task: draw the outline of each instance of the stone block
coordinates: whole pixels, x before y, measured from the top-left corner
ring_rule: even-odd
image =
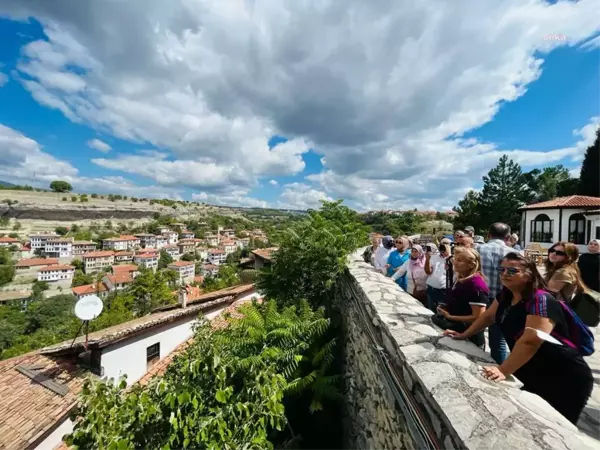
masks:
[[[417,375],[425,388],[431,392],[437,386],[456,378],[457,374],[453,367],[449,364],[436,362],[421,362],[412,366]]]
[[[407,363],[411,364],[422,360],[435,351],[434,345],[430,343],[421,343],[419,344],[415,344],[402,347],[399,350],[404,357]]]
[[[475,429],[484,419],[481,414],[473,408],[465,396],[459,392],[459,390],[454,388],[446,389],[441,388],[437,390],[432,396],[440,409],[446,417],[451,427],[462,440],[468,439],[472,434]],[[509,449],[514,447],[505,447]]]
[[[518,413],[518,408],[511,402],[505,399],[500,395],[497,394],[493,395],[482,392],[478,392],[477,395],[483,402],[484,407],[500,422]]]
[[[495,363],[491,356],[476,346],[472,342],[465,340],[459,340],[446,336],[438,340],[438,345],[463,353],[486,362]]]
[[[473,366],[474,364],[473,362],[461,354],[457,352],[453,351],[446,351],[442,352],[439,352],[440,358],[443,361],[449,363],[453,366],[460,368],[467,369]]]

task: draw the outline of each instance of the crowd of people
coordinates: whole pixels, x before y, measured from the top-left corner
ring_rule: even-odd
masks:
[[[576,423],[593,389],[592,372],[583,357],[593,353],[593,335],[587,326],[596,326],[600,320],[599,294],[600,286],[600,242],[596,239],[589,242],[588,253],[580,255],[576,244],[560,241],[551,246],[542,271],[518,244],[519,239],[505,223],[495,223],[490,227],[487,239],[476,235],[473,227],[455,231],[452,239],[446,238],[422,246],[414,243],[406,236],[397,237],[374,235],[371,245],[362,256],[379,271],[393,280],[433,312],[432,321],[444,330],[444,334],[455,339],[467,339],[486,350],[485,332],[487,328],[489,351],[499,366],[484,367],[483,375],[490,380],[501,381],[514,374],[523,384],[523,389],[539,395],[570,421]]]

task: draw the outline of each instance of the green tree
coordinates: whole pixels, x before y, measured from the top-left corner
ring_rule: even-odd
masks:
[[[581,169],[579,186],[578,187],[578,194],[581,195],[600,197],[600,184],[598,179],[600,171],[600,126],[596,131],[596,137],[594,143],[587,148],[582,165]]]
[[[173,293],[170,290],[167,282],[160,272],[154,273],[150,270],[141,267],[140,274],[135,278],[131,288],[131,293],[135,296],[134,311],[137,315],[144,315],[149,313],[157,307],[173,303],[175,301]]]
[[[75,271],[72,282],[72,286],[75,287],[92,284],[94,281],[93,275],[89,274],[85,274],[81,269],[80,271],[79,269]]]
[[[167,266],[173,262],[173,258],[164,250],[161,250],[159,259],[158,264],[158,268],[161,269],[165,269]]]
[[[50,189],[54,192],[63,193],[72,191],[73,188],[72,188],[71,184],[65,181],[59,180],[55,180],[50,183]]]
[[[458,206],[454,207],[453,210],[458,213],[453,222],[455,229],[463,229],[467,226],[473,226],[478,233],[481,233],[490,224],[484,223],[485,214],[482,214],[480,202],[480,194],[473,190],[471,190],[466,193],[464,198],[458,202]]]
[[[14,232],[15,231],[19,231],[22,227],[22,226],[20,222],[16,221],[12,228]]]
[[[533,193],[535,202],[543,202],[559,196],[575,195],[579,180],[571,177],[568,169],[561,165],[550,167],[545,167],[543,170],[535,169],[524,175],[529,179],[528,184]]]
[[[73,259],[70,264],[75,267],[76,270],[84,271],[84,266],[83,261],[79,260]]]
[[[11,255],[7,248],[0,248],[0,286],[6,285],[11,282],[14,278],[15,274],[15,270]]]
[[[62,226],[59,226],[55,228],[55,232],[60,235],[62,236],[66,235],[69,231],[70,230],[66,227]]]
[[[500,159],[498,165],[483,177],[484,184],[479,198],[480,216],[486,227],[495,222],[507,223],[514,230],[519,230],[521,215],[518,208],[532,200],[533,194],[530,189],[527,176],[522,173],[520,165],[509,159],[507,155],[503,155]]]

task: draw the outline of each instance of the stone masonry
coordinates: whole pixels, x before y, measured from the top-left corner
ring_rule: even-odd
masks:
[[[339,285],[337,300],[344,315],[344,376],[345,386],[344,447],[356,449],[412,449],[421,448],[505,450],[509,449],[586,450],[599,449],[598,442],[580,432],[540,397],[521,390],[519,381],[513,378],[501,383],[490,382],[481,375],[481,365],[495,365],[488,355],[468,341],[457,341],[441,335],[442,331],[433,325],[430,318],[432,313],[390,280],[364,263],[358,251],[349,258],[349,268]]]

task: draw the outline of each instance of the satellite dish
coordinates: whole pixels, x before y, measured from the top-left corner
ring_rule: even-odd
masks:
[[[90,295],[82,298],[76,303],[75,308],[75,315],[83,321],[87,321],[92,320],[99,316],[103,309],[103,302],[98,296],[94,295]]]

